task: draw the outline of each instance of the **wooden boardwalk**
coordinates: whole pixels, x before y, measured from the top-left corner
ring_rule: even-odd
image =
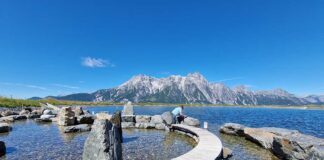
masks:
[[[172,125],[171,130],[177,130],[182,132],[187,133],[190,135],[196,136],[198,139],[198,144],[190,151],[180,156],[173,159],[174,160],[214,160],[221,156],[222,148],[222,144],[220,140],[217,136],[205,129],[179,124],[174,124],[176,125]]]

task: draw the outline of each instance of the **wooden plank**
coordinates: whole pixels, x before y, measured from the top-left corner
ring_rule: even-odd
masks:
[[[176,125],[172,125],[172,129],[175,130],[179,130],[188,133],[192,134],[198,137],[198,144],[190,151],[180,156],[173,159],[174,160],[213,160],[217,159],[220,155],[222,150],[222,144],[220,140],[217,136],[205,129],[179,124],[174,124]]]

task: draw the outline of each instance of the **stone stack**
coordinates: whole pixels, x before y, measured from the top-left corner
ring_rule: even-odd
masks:
[[[118,160],[122,159],[122,155],[121,134],[122,136],[121,130],[121,126],[120,122],[121,122],[120,112],[116,112],[111,118],[111,120],[105,119],[96,119],[93,126],[91,131],[86,141],[84,146],[84,150],[82,158],[84,160]]]
[[[75,115],[71,108],[72,107],[64,107],[60,110],[58,120],[58,125],[64,126],[68,126],[73,125],[77,122],[76,121]]]

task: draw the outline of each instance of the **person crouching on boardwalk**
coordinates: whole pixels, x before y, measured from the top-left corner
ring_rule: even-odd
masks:
[[[177,124],[181,124],[181,123],[185,118],[186,117],[183,113],[184,107],[182,104],[181,106],[174,109],[173,110],[172,112],[173,116],[173,121]]]

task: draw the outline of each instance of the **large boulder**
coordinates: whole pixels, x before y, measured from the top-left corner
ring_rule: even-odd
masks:
[[[0,122],[14,122],[15,121],[14,116],[14,115],[10,116],[2,117],[0,119]]]
[[[112,115],[109,114],[104,112],[101,112],[96,114],[96,119],[106,119],[110,120],[112,116]]]
[[[4,142],[2,141],[0,141],[0,157],[6,154],[6,147]]]
[[[151,116],[145,115],[136,115],[135,119],[136,123],[149,123],[151,119]]]
[[[55,115],[53,110],[45,109],[47,110],[44,110],[42,114],[45,115]]]
[[[222,133],[231,135],[244,136],[244,128],[246,127],[240,124],[232,123],[227,123],[225,124],[222,126],[221,125],[220,132]]]
[[[275,155],[281,159],[299,159],[324,159],[324,139],[317,138],[312,136],[306,135],[300,133],[296,133],[296,134],[289,135],[284,137],[279,136],[275,137],[273,142],[272,151]]]
[[[150,123],[156,124],[160,124],[163,123],[163,120],[161,115],[155,115],[151,117],[151,119]]]
[[[75,115],[75,116],[79,116],[84,115],[84,113],[82,107],[78,106],[76,107],[75,107],[73,111],[74,111]]]
[[[135,127],[135,123],[133,122],[122,122],[121,124],[123,129],[130,128],[134,128]]]
[[[5,123],[0,123],[0,133],[4,133],[9,132],[13,129],[12,128],[9,124]]]
[[[155,124],[155,129],[161,130],[165,130],[166,129],[166,125],[163,123],[158,123],[160,124]]]
[[[128,102],[125,106],[124,104],[124,108],[122,114],[123,116],[134,115],[133,106],[131,103],[132,102]]]
[[[95,119],[95,117],[91,115],[80,115],[82,116],[78,116],[77,119],[78,124],[93,124],[93,123]]]
[[[135,126],[136,128],[143,129],[154,129],[155,128],[155,124],[151,123],[136,123]]]
[[[199,126],[200,124],[199,120],[191,117],[186,117],[182,123],[189,126]]]
[[[262,147],[267,149],[271,149],[272,147],[273,137],[274,139],[275,134],[266,131],[261,129],[253,128],[246,128],[248,127],[244,128],[244,132],[246,139],[250,140],[251,141],[262,146]]]
[[[122,159],[122,149],[121,142],[117,137],[116,135],[120,135],[119,131],[114,124],[107,119],[96,119],[93,126],[91,131],[85,143],[84,148],[82,159],[85,160],[117,160]]]
[[[23,115],[28,116],[31,112],[31,111],[27,109],[24,109],[20,111],[19,115]]]
[[[122,115],[122,122],[135,122],[135,115],[129,115],[125,116],[127,115]]]
[[[87,124],[78,124],[80,125],[68,126],[64,127],[64,133],[80,132],[84,132],[89,131],[91,130],[91,126]]]
[[[6,110],[2,112],[1,115],[1,116],[5,117],[8,116],[17,115],[19,114],[15,112],[10,110]]]
[[[173,116],[171,112],[165,112],[161,115],[164,122],[165,123],[168,125],[171,125],[173,122]]]
[[[53,118],[56,116],[54,115],[41,115],[40,118],[44,119],[49,118],[47,119]]]
[[[77,122],[76,121],[75,115],[71,108],[72,107],[64,107],[60,110],[58,118],[58,125],[64,126],[68,126],[73,125]]]

